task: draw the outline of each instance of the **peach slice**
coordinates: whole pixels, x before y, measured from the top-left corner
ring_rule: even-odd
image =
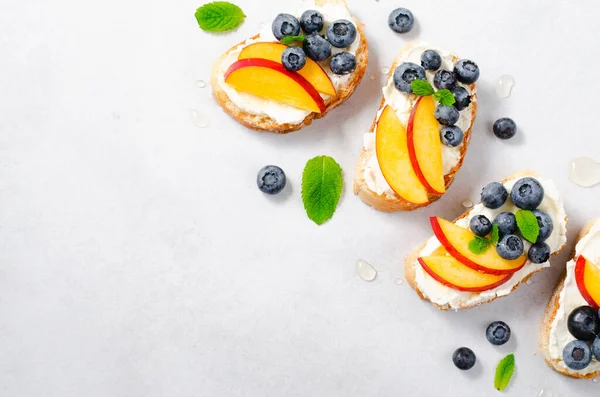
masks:
[[[442,161],[442,144],[440,138],[439,124],[435,118],[434,114],[436,105],[432,96],[419,97],[412,110],[409,119],[407,129],[407,137],[410,160],[417,176],[429,193],[440,195],[446,193]]]
[[[305,66],[300,70],[297,73],[304,77],[317,91],[331,96],[336,97],[336,91],[329,77],[319,64],[311,59],[307,58]],[[240,53],[237,60],[252,58],[261,58],[281,63],[281,55],[288,46],[279,43],[263,42],[258,42],[246,46]]]
[[[474,270],[494,275],[504,275],[513,273],[524,267],[528,257],[524,255],[514,260],[506,260],[499,256],[493,246],[481,254],[476,254],[470,251],[468,247],[470,242],[476,235],[469,230],[461,227],[449,221],[436,217],[431,217],[430,220],[434,234],[441,244],[448,252],[452,256],[464,265]]]
[[[411,163],[408,152],[406,129],[402,124],[394,111],[390,106],[386,106],[383,111],[377,123],[376,136],[376,155],[382,172],[384,177],[390,186],[396,193],[407,201],[416,204],[424,204],[429,202],[426,189],[417,177]]]
[[[302,76],[294,72],[289,72],[279,63],[264,59],[251,58],[235,61],[225,73],[225,81],[239,91],[249,93],[257,96],[286,104],[297,108],[319,113],[325,112],[325,104],[317,90]]]
[[[575,279],[580,292],[583,297],[588,303],[591,306],[598,308],[600,305],[600,269],[581,255],[580,255],[576,263],[575,270]]]
[[[479,292],[495,288],[507,282],[512,276],[512,274],[504,275],[495,275],[482,273],[464,265],[451,256],[441,255],[443,256],[430,256],[418,258],[418,260],[425,272],[437,281],[450,288],[466,292]]]

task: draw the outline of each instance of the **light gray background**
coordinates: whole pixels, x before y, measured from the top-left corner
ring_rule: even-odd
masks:
[[[367,76],[347,104],[302,131],[285,136],[255,133],[233,122],[212,100],[210,87],[198,88],[197,80],[209,81],[212,61],[227,48],[260,30],[260,23],[296,6],[278,1],[236,0],[249,17],[237,31],[219,36],[199,31],[193,13],[203,1],[107,0],[102,2],[1,0],[0,19],[0,394],[4,397],[39,396],[458,396],[500,395],[492,388],[495,365],[508,352],[516,353],[517,370],[506,396],[535,396],[545,387],[564,397],[599,395],[600,384],[566,379],[550,370],[536,350],[539,320],[580,226],[599,214],[597,189],[581,189],[567,180],[569,159],[586,154],[599,158],[597,23],[600,13],[597,1],[401,1],[349,0],[357,17],[364,21],[371,51]],[[444,200],[416,213],[382,214],[367,207],[350,192],[355,161],[380,101],[381,69],[391,63],[397,51],[411,38],[450,48],[481,65],[480,110],[465,165]],[[420,300],[407,284],[396,285],[406,252],[429,236],[428,215],[450,218],[461,214],[463,199],[476,200],[481,186],[525,167],[553,178],[564,194],[568,215],[570,244],[548,269],[505,299],[465,312],[440,312]],[[301,173],[306,160],[320,154],[332,155],[344,168],[345,189],[334,219],[319,228],[306,218],[300,199]],[[284,167],[290,183],[279,197],[266,197],[254,186],[257,170],[270,162]],[[405,36],[394,35],[386,25],[388,12],[400,5],[411,8],[418,20],[416,30]],[[487,342],[483,333],[489,321],[502,319],[511,325],[514,337],[507,346],[496,348]],[[501,116],[512,116],[520,127],[517,139],[501,142],[490,133],[490,122]],[[450,363],[451,352],[463,344],[475,349],[478,359],[475,369],[461,373]],[[510,99],[498,100],[493,93],[494,79],[511,73],[518,82]],[[380,271],[376,282],[366,283],[355,275],[355,260],[367,259]],[[190,109],[207,113],[210,128],[197,128],[190,119]]]

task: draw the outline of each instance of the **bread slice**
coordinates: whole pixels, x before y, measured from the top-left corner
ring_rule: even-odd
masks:
[[[287,123],[281,124],[268,116],[252,114],[241,109],[231,101],[227,93],[223,90],[218,81],[221,65],[231,52],[237,51],[243,46],[246,41],[237,44],[232,47],[220,57],[215,62],[212,69],[211,82],[214,97],[224,110],[228,114],[239,122],[247,127],[255,130],[271,132],[283,134],[299,130],[311,124],[313,120],[324,117],[327,113],[347,100],[353,93],[363,77],[366,71],[368,60],[368,50],[367,41],[364,32],[362,23],[354,18],[360,38],[359,46],[355,56],[357,63],[356,69],[351,73],[346,85],[337,89],[337,96],[325,99],[326,110],[322,113],[310,113],[300,122],[296,124]],[[322,7],[328,4],[333,4],[342,5],[347,8],[346,0],[315,0],[316,7]],[[250,40],[258,39],[259,35],[255,35]]]
[[[563,359],[555,359],[550,356],[550,344],[551,326],[555,319],[560,308],[559,297],[565,286],[566,275],[566,271],[563,273],[554,289],[544,313],[542,319],[539,331],[539,348],[543,354],[546,362],[552,369],[564,375],[575,378],[584,379],[590,379],[600,376],[600,370],[586,374],[581,374],[574,371],[568,372],[560,365]],[[575,244],[589,233],[592,227],[598,222],[600,222],[600,217],[585,225],[578,235]],[[572,257],[574,259],[576,255],[575,248],[573,248]]]
[[[362,201],[378,210],[385,212],[404,211],[411,211],[428,205],[438,200],[443,195],[435,194],[429,194],[429,203],[421,204],[415,204],[407,201],[395,193],[389,195],[385,193],[380,194],[370,189],[365,179],[365,167],[369,159],[370,153],[363,147],[360,154],[355,169],[354,188],[354,192]],[[471,138],[472,129],[474,125],[478,102],[477,104],[476,83],[469,86],[472,92],[470,108],[465,109],[461,112],[471,112],[471,122],[468,128],[464,132],[463,144],[459,146],[460,156],[456,165],[444,176],[446,189],[448,189],[454,180],[455,175],[462,166]],[[397,56],[390,70],[388,78],[392,76],[396,68],[402,63],[406,61],[412,49],[421,44],[417,42],[411,42],[404,47]],[[376,128],[379,116],[386,105],[386,99],[382,98],[379,109],[370,129],[369,133],[375,133]],[[460,59],[453,54],[453,61],[456,62]]]
[[[417,266],[420,266],[417,260],[421,253],[427,243],[427,241],[411,251],[405,259],[404,264],[404,269],[405,277],[408,283],[417,293],[421,299],[430,301],[437,308],[441,310],[447,310],[451,308],[449,305],[442,305],[432,302],[430,300],[419,288],[416,277]],[[529,176],[530,177],[539,178],[539,174],[531,171],[519,171],[503,180],[503,182],[514,179],[518,179]],[[497,296],[491,299],[483,301],[473,305],[462,305],[459,307],[453,307],[455,310],[473,307],[496,300],[497,299],[503,296]],[[529,274],[512,287],[511,292],[524,282],[528,280],[532,275],[543,269],[539,269]],[[472,209],[459,216],[454,222],[466,217],[471,213]],[[552,251],[552,256],[556,255],[564,246],[564,244],[553,252]],[[567,222],[567,218],[565,216],[565,223]],[[555,227],[557,226],[555,222]]]

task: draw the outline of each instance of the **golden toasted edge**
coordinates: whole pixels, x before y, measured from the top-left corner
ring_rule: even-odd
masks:
[[[362,79],[366,71],[368,60],[368,47],[362,24],[356,18],[357,29],[360,34],[360,44],[356,54],[357,63],[357,67],[347,85],[343,90],[337,92],[337,98],[330,97],[326,102],[326,111],[320,114],[310,113],[300,124],[281,124],[266,116],[253,115],[242,110],[231,101],[226,93],[218,84],[219,70],[221,64],[226,57],[236,48],[244,43],[245,41],[239,43],[232,47],[217,59],[213,65],[211,77],[211,84],[214,97],[226,113],[248,128],[260,131],[271,132],[283,134],[299,130],[311,124],[314,119],[322,118],[330,111],[341,104],[351,96]],[[250,39],[256,39],[259,35],[255,35]]]
[[[555,319],[560,307],[559,302],[560,295],[564,287],[566,276],[566,270],[565,270],[556,285],[547,305],[541,320],[538,337],[538,347],[543,354],[546,362],[552,369],[566,376],[581,379],[590,379],[600,376],[600,371],[593,372],[588,374],[569,373],[559,366],[562,360],[551,358],[549,349],[551,326]],[[579,233],[573,247],[572,258],[575,258],[575,245],[586,235],[587,235],[595,223],[600,221],[600,217],[587,223]]]
[[[397,194],[390,196],[385,194],[380,195],[368,187],[364,177],[365,172],[364,165],[367,160],[367,152],[363,146],[355,168],[354,187],[354,193],[365,203],[382,212],[411,211],[427,206],[439,199],[443,195],[429,194],[429,203],[423,204],[415,204],[405,200]],[[475,90],[476,84],[474,84],[470,87],[474,90],[471,109],[472,121],[469,127],[464,133],[464,142],[460,149],[460,157],[458,162],[445,177],[446,191],[451,185],[457,172],[462,166],[471,138],[472,129],[475,121],[477,110],[477,94]],[[399,65],[410,51],[419,42],[411,42],[402,49],[396,58],[390,70],[388,77],[392,75],[397,66]],[[374,133],[377,123],[377,115],[373,122],[369,132]],[[385,98],[382,98],[378,113],[385,107]]]
[[[424,242],[409,253],[405,259],[404,264],[404,269],[405,277],[408,283],[417,293],[421,299],[429,301],[436,307],[441,310],[445,310],[454,309],[454,310],[465,309],[491,302],[504,296],[494,298],[488,301],[482,302],[475,305],[466,305],[455,308],[451,308],[447,305],[439,305],[430,301],[418,287],[416,281],[416,266],[419,266],[417,259],[420,255],[420,253],[425,246],[427,242]],[[532,171],[524,170],[523,171],[519,171],[504,179],[503,182],[511,179],[520,178],[528,176],[535,177],[539,177],[540,175]],[[539,269],[518,282],[512,289],[511,292],[517,289],[522,283],[527,281],[533,274],[542,270],[543,269]],[[464,212],[460,217],[456,218],[454,222],[467,216],[472,210]],[[552,257],[556,255],[561,251],[564,245],[552,253]],[[568,218],[565,218],[565,222],[567,222]]]

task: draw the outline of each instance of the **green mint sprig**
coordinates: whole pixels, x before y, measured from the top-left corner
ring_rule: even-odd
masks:
[[[280,43],[283,44],[287,45],[291,44],[295,42],[300,42],[300,43],[304,42],[305,38],[307,38],[303,35],[301,35],[293,36],[289,35],[284,37],[280,40]]]
[[[317,225],[321,225],[332,217],[337,207],[342,191],[343,180],[341,167],[334,159],[328,156],[317,156],[307,162],[302,175],[302,198],[303,204],[309,218],[314,221]]]
[[[244,20],[246,16],[241,9],[241,8],[234,4],[224,1],[217,1],[202,5],[201,7],[196,10],[195,16],[201,29],[208,32],[223,32],[232,30],[238,27]]]
[[[485,253],[487,250],[491,245],[491,241],[486,238],[478,236],[475,236],[469,243],[468,247],[471,252],[478,255]]]
[[[539,235],[540,229],[538,221],[534,213],[528,210],[518,210],[515,215],[516,219],[517,226],[524,238],[531,243],[535,243]]]
[[[445,106],[451,106],[457,101],[452,93],[452,92],[446,89],[435,91],[432,85],[428,81],[419,79],[416,79],[411,82],[411,87],[414,94],[420,96],[429,96],[433,95],[433,97],[436,101]]]
[[[496,369],[494,382],[494,386],[497,390],[501,391],[505,389],[508,385],[514,373],[515,367],[515,359],[513,354],[509,354],[500,361]]]

